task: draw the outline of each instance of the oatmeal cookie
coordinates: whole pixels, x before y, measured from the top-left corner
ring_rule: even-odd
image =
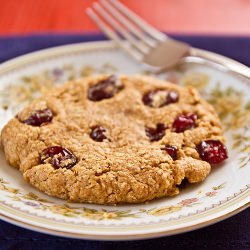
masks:
[[[4,127],[1,134],[1,141],[7,161],[22,172],[26,181],[47,194],[76,202],[85,202],[101,204],[136,203],[147,201],[161,197],[179,194],[179,186],[185,177],[190,183],[202,182],[210,172],[211,164],[222,163],[227,157],[227,152],[225,146],[220,122],[212,106],[202,99],[194,88],[182,87],[155,78],[140,76],[112,76],[102,75],[76,80],[52,89],[45,95],[33,102],[23,110]]]

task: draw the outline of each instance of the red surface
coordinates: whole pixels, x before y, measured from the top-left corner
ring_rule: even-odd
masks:
[[[120,0],[152,24],[158,29],[174,33],[186,33],[227,34],[250,35],[250,0]],[[61,32],[70,31],[74,32],[79,31],[96,31],[97,29],[85,13],[85,9],[90,6],[93,0],[0,0],[0,34],[10,34],[34,32],[54,31]]]

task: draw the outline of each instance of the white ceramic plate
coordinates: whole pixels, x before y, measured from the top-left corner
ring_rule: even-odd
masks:
[[[188,186],[176,197],[155,200],[146,204],[109,206],[70,203],[45,195],[32,187],[24,181],[20,173],[6,163],[1,149],[0,156],[0,214],[2,219],[23,227],[47,233],[70,237],[90,239],[110,239],[114,240],[150,238],[160,236],[174,234],[199,228],[214,223],[230,216],[249,206],[250,196],[250,91],[250,84],[249,80],[203,65],[189,63],[170,72],[159,76],[184,85],[192,85],[200,89],[201,94],[214,105],[221,117],[223,122],[230,157],[224,165],[213,168],[212,172],[203,183]],[[131,60],[119,50],[110,42],[94,42],[59,47],[45,50],[23,56],[0,65],[0,128],[25,105],[36,96],[54,84],[60,84],[66,80],[90,74],[103,73],[122,73],[126,74],[147,73],[142,66]],[[227,59],[218,55],[212,55],[222,62]],[[236,67],[242,67],[239,63],[230,61]],[[211,52],[199,51],[205,55],[211,55]]]

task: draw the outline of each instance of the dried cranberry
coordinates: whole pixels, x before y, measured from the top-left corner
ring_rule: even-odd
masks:
[[[173,160],[177,160],[177,147],[175,146],[166,145],[164,149],[163,147],[163,150],[168,151],[166,152],[170,155]]]
[[[174,91],[169,91],[167,96],[166,103],[166,104],[175,103],[179,100],[179,96],[178,92]]]
[[[122,83],[113,75],[111,75],[111,76],[105,79],[90,87],[89,86],[88,93],[88,99],[92,101],[100,101],[104,99],[107,99],[112,97],[124,87]]]
[[[196,148],[202,160],[206,161],[211,164],[218,164],[224,161],[224,160],[228,158],[227,149],[225,145],[219,140],[214,140],[210,139],[212,140],[205,140],[200,143]]]
[[[165,131],[167,127],[168,126],[162,123],[158,123],[156,127],[157,128],[147,127],[145,129],[146,134],[150,139],[152,141],[157,141],[159,140],[165,135]]]
[[[94,126],[96,127],[92,127],[92,132],[91,130],[90,137],[94,140],[100,142],[101,142],[106,139],[107,139],[106,134],[105,136],[106,129],[100,126]]]
[[[150,91],[144,94],[142,100],[145,105],[150,106],[152,107],[153,105],[153,99],[156,92],[157,94],[157,90],[152,90],[154,91]]]
[[[44,164],[48,163],[53,165],[56,169],[61,168],[68,168],[68,169],[74,166],[75,165],[77,160],[75,155],[67,149],[60,146],[51,146],[53,147],[49,147],[43,150],[40,157],[41,159],[41,163]]]
[[[184,114],[177,116],[175,120],[172,125],[172,131],[179,133],[185,131],[185,130],[194,128],[196,125],[195,123],[198,118],[199,117],[195,114],[187,113],[189,114]]]
[[[27,119],[22,121],[22,123],[24,123],[28,125],[36,126],[40,126],[41,124],[50,122],[52,120],[53,116],[53,115],[52,111],[48,108],[42,110],[38,110],[34,111],[32,115],[27,118]]]
[[[144,94],[142,99],[144,104],[148,106],[157,108],[162,107],[171,103],[175,103],[178,102],[179,98],[179,93],[173,90],[168,90],[156,89],[158,90],[153,90],[148,92]]]

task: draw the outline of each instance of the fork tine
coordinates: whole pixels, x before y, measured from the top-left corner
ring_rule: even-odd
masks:
[[[120,37],[107,25],[101,20],[91,8],[87,8],[86,11],[87,14],[98,27],[112,40],[120,47],[125,50],[128,54],[136,60],[138,61],[142,61],[142,54],[135,50],[130,47],[126,46],[126,45]]]
[[[108,0],[128,18],[145,32],[154,38],[160,41],[165,41],[166,39],[166,35],[160,32],[152,26],[150,25],[137,15],[120,2],[116,0]]]
[[[99,3],[95,2],[93,5],[93,6],[97,12],[98,13],[99,13],[108,24],[123,36],[126,38],[131,45],[142,53],[144,53],[142,54],[148,53],[149,49],[144,46],[140,46],[143,45],[139,43],[140,41],[134,38],[129,32],[124,29],[122,25],[117,22],[107,11],[103,9],[101,5]]]
[[[141,31],[141,29],[139,29],[120,12],[113,6],[111,5],[109,1],[105,0],[100,0],[100,3],[118,20],[128,29],[132,34],[142,40],[143,43],[150,47],[154,47],[156,45],[156,41],[152,40]]]

